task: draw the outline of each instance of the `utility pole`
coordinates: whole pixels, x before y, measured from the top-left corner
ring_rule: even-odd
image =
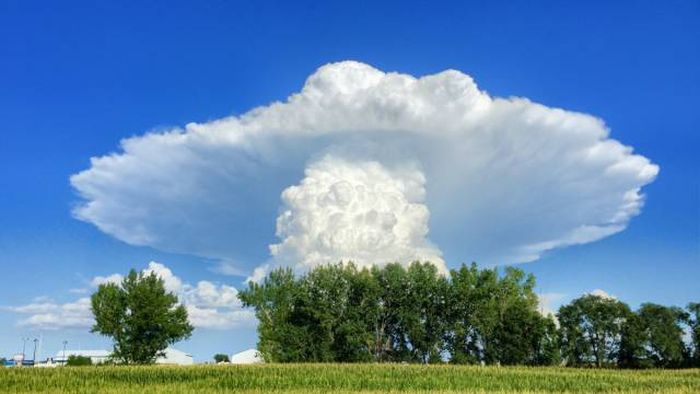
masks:
[[[23,343],[22,352],[22,359],[24,360],[25,358],[26,342],[31,338],[23,337],[22,338]]]
[[[33,362],[34,367],[36,364],[36,360],[37,344],[39,340],[36,338],[35,337],[33,341],[34,343]]]
[[[66,346],[68,342],[67,340],[63,340],[63,362],[65,366],[67,359],[66,361],[66,356],[65,354],[66,350]]]

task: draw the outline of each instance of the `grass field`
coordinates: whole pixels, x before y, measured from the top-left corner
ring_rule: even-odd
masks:
[[[37,393],[192,393],[196,392],[277,393],[374,392],[414,393],[423,392],[452,393],[462,392],[587,393],[595,392],[640,393],[700,393],[700,370],[648,370],[644,371],[514,367],[432,366],[383,364],[379,365],[367,364],[296,364],[244,366],[199,366],[185,367],[163,366],[139,367],[72,367],[48,369],[14,368],[0,370],[0,392]]]

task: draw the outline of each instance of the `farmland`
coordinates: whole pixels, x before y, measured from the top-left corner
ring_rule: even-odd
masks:
[[[700,393],[700,370],[637,370],[583,369],[548,367],[489,367],[438,365],[433,366],[390,364],[270,364],[243,366],[199,366],[185,367],[163,366],[112,366],[70,367],[49,369],[15,368],[0,370],[0,392],[47,393],[165,393],[218,392],[256,393],[269,392],[285,393],[362,392],[384,392],[407,393],[430,392],[454,393],[459,392],[543,393],[566,392],[574,393],[595,392],[642,393],[646,392],[687,393]]]

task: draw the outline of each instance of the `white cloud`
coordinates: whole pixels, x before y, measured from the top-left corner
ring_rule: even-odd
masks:
[[[595,289],[588,293],[587,294],[607,299],[613,300],[617,300],[617,296],[612,295],[605,291],[601,289]]]
[[[256,320],[254,312],[247,310],[228,310],[222,311],[215,308],[204,308],[194,305],[186,305],[190,322],[196,327],[200,327],[214,329],[227,329],[244,324],[251,324]]]
[[[183,289],[183,284],[180,278],[174,275],[170,269],[163,264],[156,262],[150,261],[147,268],[143,270],[143,273],[149,275],[152,273],[154,273],[161,278],[164,282],[164,286],[166,290],[170,292],[178,293]]]
[[[173,292],[177,295],[180,302],[187,308],[191,324],[198,328],[224,329],[255,323],[255,315],[250,311],[244,309],[238,297],[238,291],[233,287],[221,284],[217,284],[207,281],[200,281],[195,285],[185,283],[178,277],[164,264],[151,261],[143,271],[146,275],[153,272],[163,279],[166,290]],[[48,299],[35,299],[33,303],[21,306],[5,307],[4,309],[29,316],[18,321],[18,325],[46,329],[73,328],[83,328],[93,326],[90,297],[84,297],[76,301],[63,304],[58,304]],[[92,279],[90,283],[94,287],[107,283],[121,283],[123,276],[116,274],[106,276],[98,276]]]
[[[550,315],[555,317],[559,307],[566,296],[566,294],[554,292],[550,293],[546,293],[538,294],[539,308],[541,314],[546,316]]]
[[[383,260],[394,252],[399,260],[425,255],[440,258],[439,245],[451,258],[495,264],[533,261],[550,249],[592,242],[623,230],[644,204],[641,188],[654,180],[659,168],[609,136],[603,121],[593,116],[552,108],[521,98],[494,98],[479,89],[469,76],[453,70],[417,78],[406,74],[386,73],[355,61],[326,65],[308,78],[302,90],[286,99],[242,114],[163,133],[150,133],[121,141],[121,152],[91,159],[90,168],[70,178],[83,200],[74,211],[75,216],[128,243],[229,261],[239,261],[241,249],[261,246],[244,236],[255,232],[255,239],[270,238],[281,191],[283,210],[277,228],[281,241],[271,247],[274,259],[267,264],[288,264],[295,255],[302,268],[329,259]],[[378,189],[389,187],[401,201],[388,203],[381,196],[371,201],[351,197],[352,203],[344,205],[343,195],[329,207],[314,199],[332,195],[334,185],[322,182],[339,179],[336,191],[346,194],[347,185]],[[380,234],[381,223],[359,225],[351,235],[350,218],[370,214],[376,203],[394,226]],[[341,219],[337,224],[319,216],[332,211]],[[426,238],[428,218],[431,230],[430,241]],[[241,267],[252,272],[251,262]],[[372,253],[366,245],[378,246]],[[391,238],[399,241],[389,247]]]
[[[109,284],[107,283],[117,284],[117,285],[121,283],[123,279],[123,276],[117,273],[107,276],[97,276],[93,278],[90,282],[91,287],[97,287],[102,284]]]
[[[26,318],[20,319],[17,324],[20,326],[29,326],[34,328],[45,329],[77,328],[90,327],[93,323],[90,300],[87,296],[76,301],[63,304],[58,304],[51,302],[39,303],[35,303],[14,307],[7,307],[6,309],[16,313],[30,315]]]
[[[361,266],[393,262],[432,261],[446,272],[440,251],[427,240],[429,212],[424,203],[424,175],[417,169],[389,170],[377,162],[350,162],[327,155],[322,159],[309,165],[305,172],[306,176],[299,185],[287,187],[282,194],[284,209],[277,219],[277,236],[283,241],[270,247],[271,253],[276,262],[286,265],[297,265],[303,268],[349,259]]]

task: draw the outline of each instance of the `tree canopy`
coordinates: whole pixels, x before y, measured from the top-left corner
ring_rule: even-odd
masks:
[[[452,353],[451,361],[457,363],[516,364],[549,364],[558,361],[556,328],[552,319],[541,315],[537,310],[537,298],[534,292],[534,278],[517,269],[509,268],[501,277],[496,270],[478,270],[475,265],[450,272],[449,277],[441,275],[433,264],[415,262],[406,268],[399,264],[390,264],[382,268],[358,269],[352,263],[323,266],[297,278],[288,268],[272,271],[261,283],[251,283],[239,296],[245,305],[255,308],[259,323],[259,349],[266,360],[280,362],[347,362],[380,361],[425,363],[442,362]]]
[[[622,327],[631,313],[628,306],[616,299],[591,294],[587,294],[560,308],[558,316],[560,327],[562,348],[563,354],[568,363],[575,365],[594,364],[599,367],[616,363],[622,337]]]
[[[90,357],[83,356],[79,355],[70,355],[66,361],[66,365],[69,366],[87,366],[92,365],[92,361]]]
[[[109,283],[101,284],[91,298],[92,309],[95,321],[92,331],[112,338],[114,342],[112,358],[119,362],[129,364],[147,364],[154,363],[157,357],[163,355],[167,346],[190,336],[194,328],[188,321],[187,311],[178,301],[177,296],[166,291],[163,280],[152,272],[148,275],[131,270],[120,284]]]
[[[228,363],[230,360],[228,355],[220,353],[218,353],[214,355],[213,358],[216,363]]]
[[[462,266],[443,276],[431,263],[414,262],[407,267],[397,264],[360,269],[351,263],[321,266],[296,277],[291,269],[281,268],[273,271],[259,283],[252,282],[238,294],[244,305],[254,308],[258,319],[259,351],[268,362],[386,362],[524,365],[616,366],[633,368],[654,367],[668,368],[689,365],[692,354],[697,364],[700,304],[690,303],[687,312],[679,308],[646,303],[635,312],[619,299],[590,294],[580,297],[561,307],[556,316],[540,314],[534,276],[516,268],[480,269],[474,264]],[[695,352],[683,340],[686,325],[692,334]]]

